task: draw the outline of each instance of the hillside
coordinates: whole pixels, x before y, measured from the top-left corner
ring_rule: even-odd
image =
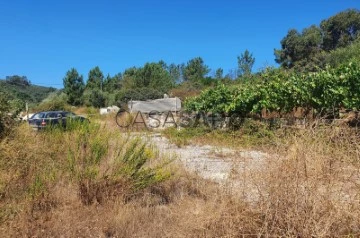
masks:
[[[28,81],[22,77],[14,76],[10,76],[6,80],[0,79],[0,93],[5,93],[10,100],[17,99],[33,104],[38,104],[44,99],[52,92],[58,91],[56,88],[33,85]]]

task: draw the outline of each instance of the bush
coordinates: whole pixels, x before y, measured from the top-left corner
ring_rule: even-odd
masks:
[[[164,130],[163,133],[166,137],[170,139],[171,142],[175,144],[179,147],[185,146],[190,144],[190,141],[194,138],[198,137],[202,137],[211,131],[211,128],[201,127],[186,128],[179,130],[177,128],[171,127]]]
[[[8,100],[8,98],[6,94],[0,93],[0,139],[4,137],[10,133],[16,123],[15,119],[18,114],[22,108],[23,104],[20,100]]]
[[[265,72],[262,76],[263,80],[245,83],[234,88],[227,87],[222,85],[203,91],[199,96],[188,99],[184,102],[184,109],[192,111],[237,113],[244,117],[253,114],[260,114],[263,109],[282,115],[290,113],[296,108],[313,109],[316,116],[324,116],[337,117],[338,111],[342,108],[356,110],[360,110],[360,93],[359,86],[360,64],[357,60],[348,64],[342,65],[336,68],[332,68],[328,67],[315,73],[306,73],[301,75],[294,73],[288,73],[284,71],[272,70]]]
[[[71,108],[71,107],[67,102],[67,98],[66,94],[62,93],[55,93],[50,95],[49,96],[49,97],[42,101],[39,105],[34,107],[32,110],[36,112],[41,111],[63,110],[69,111]]]
[[[95,108],[100,108],[105,106],[106,99],[104,95],[101,91],[95,90],[93,90],[90,92],[89,101],[90,106],[97,107]]]
[[[75,122],[69,124],[66,131],[58,127],[50,128],[38,134],[34,137],[27,125],[24,125],[14,132],[13,136],[0,145],[0,153],[1,161],[0,168],[1,172],[7,179],[3,180],[5,186],[0,193],[6,201],[25,198],[35,201],[52,194],[59,183],[68,184],[78,187],[80,201],[87,206],[95,202],[102,203],[114,199],[123,199],[148,187],[167,179],[171,175],[164,170],[165,162],[151,162],[156,156],[155,152],[139,139],[132,139],[124,137],[116,131],[111,132],[95,123],[81,123]]]

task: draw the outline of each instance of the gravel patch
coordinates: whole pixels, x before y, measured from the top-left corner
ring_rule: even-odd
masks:
[[[184,164],[185,168],[207,179],[210,179],[222,183],[232,178],[238,178],[242,178],[247,174],[261,170],[266,161],[269,157],[268,154],[262,152],[250,150],[235,150],[227,148],[218,148],[214,146],[204,145],[205,146],[190,145],[179,147],[169,142],[167,138],[161,136],[161,134],[151,134],[146,136],[149,142],[157,147],[161,154],[174,154],[178,160]]]

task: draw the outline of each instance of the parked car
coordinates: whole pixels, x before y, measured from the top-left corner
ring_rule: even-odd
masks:
[[[38,130],[43,129],[50,126],[61,126],[65,128],[68,121],[71,120],[82,122],[88,122],[90,121],[86,118],[82,116],[77,115],[71,112],[65,111],[45,111],[36,113],[31,117],[28,120],[29,125],[35,130]]]

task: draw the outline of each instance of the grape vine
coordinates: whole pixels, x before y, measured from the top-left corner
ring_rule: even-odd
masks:
[[[236,113],[244,116],[255,113],[258,114],[264,109],[281,114],[291,112],[294,108],[301,107],[307,109],[312,109],[317,115],[330,115],[342,108],[347,109],[356,110],[360,109],[360,66],[359,62],[354,62],[335,68],[326,67],[328,68],[315,73],[300,74],[292,73],[290,74],[280,70],[275,70],[265,73],[261,76],[262,80],[257,80],[251,83],[242,84],[235,87],[233,86],[220,85],[202,92],[199,96],[186,99],[184,105],[186,110],[191,111],[200,111],[218,113]]]

